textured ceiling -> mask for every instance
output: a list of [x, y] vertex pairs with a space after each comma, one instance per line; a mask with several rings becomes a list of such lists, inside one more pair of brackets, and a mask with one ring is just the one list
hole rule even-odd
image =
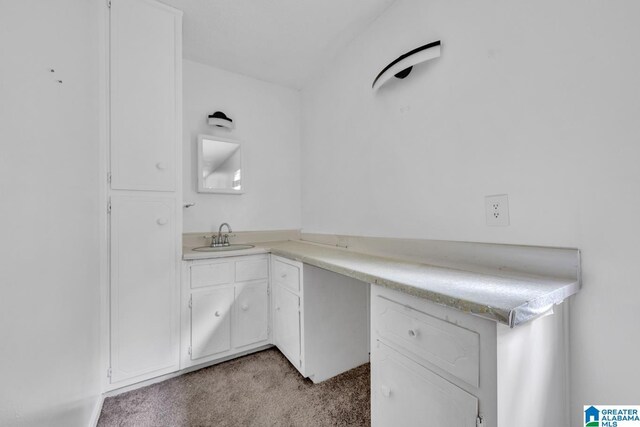
[[396, 0], [161, 0], [165, 3], [184, 11], [183, 30], [183, 54], [185, 58], [293, 88], [301, 88], [344, 46], [361, 32]]

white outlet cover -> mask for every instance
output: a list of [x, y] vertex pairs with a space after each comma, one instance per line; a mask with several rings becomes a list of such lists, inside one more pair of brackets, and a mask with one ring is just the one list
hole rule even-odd
[[502, 194], [500, 195], [495, 195], [485, 196], [486, 225], [490, 226], [509, 226], [510, 223], [509, 214], [508, 194]]

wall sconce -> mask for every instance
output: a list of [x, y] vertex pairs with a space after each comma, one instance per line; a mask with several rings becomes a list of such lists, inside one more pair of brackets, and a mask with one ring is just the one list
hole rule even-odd
[[441, 41], [435, 41], [415, 49], [402, 55], [393, 61], [384, 68], [373, 81], [372, 88], [375, 92], [378, 89], [393, 77], [403, 79], [409, 75], [413, 67], [418, 64], [441, 56]]
[[235, 128], [235, 126], [232, 119], [227, 116], [221, 111], [216, 111], [216, 112], [208, 116], [208, 125], [224, 128], [231, 130]]

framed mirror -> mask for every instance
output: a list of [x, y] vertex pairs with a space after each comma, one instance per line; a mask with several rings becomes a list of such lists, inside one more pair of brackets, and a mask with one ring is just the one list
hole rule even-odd
[[244, 190], [243, 179], [243, 173], [241, 159], [241, 145], [239, 141], [220, 137], [200, 134], [198, 137], [198, 192], [205, 193], [243, 194]]

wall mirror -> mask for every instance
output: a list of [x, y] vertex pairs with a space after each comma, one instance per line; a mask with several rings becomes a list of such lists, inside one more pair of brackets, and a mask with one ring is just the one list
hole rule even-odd
[[198, 192], [205, 193], [243, 194], [244, 186], [242, 180], [243, 176], [243, 172], [241, 164], [241, 146], [239, 141], [207, 135], [198, 135]]

